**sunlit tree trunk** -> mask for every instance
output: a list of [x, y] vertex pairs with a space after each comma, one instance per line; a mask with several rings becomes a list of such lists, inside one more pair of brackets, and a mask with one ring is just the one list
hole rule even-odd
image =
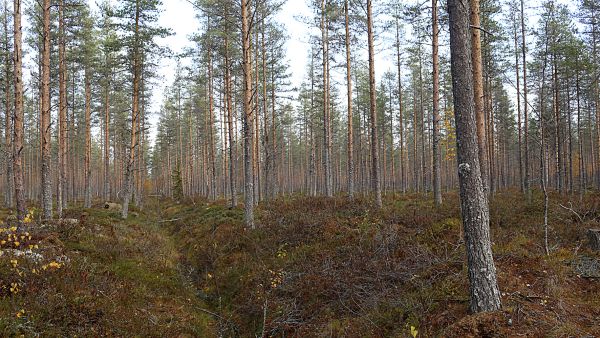
[[14, 0], [14, 53], [13, 57], [14, 63], [14, 83], [15, 105], [13, 120], [14, 124], [13, 143], [14, 141], [13, 154], [13, 167], [16, 209], [17, 219], [21, 229], [26, 212], [23, 167], [23, 150], [24, 136], [23, 132], [24, 126], [23, 99], [22, 64], [22, 37], [21, 14], [21, 0]]
[[472, 26], [471, 31], [471, 39], [472, 49], [471, 53], [473, 74], [473, 81], [475, 101], [475, 110], [477, 126], [477, 137], [479, 153], [479, 160], [481, 167], [481, 173], [485, 191], [489, 193], [489, 165], [487, 153], [487, 147], [484, 100], [483, 79], [482, 66], [480, 15], [480, 0], [470, 0], [470, 21]]

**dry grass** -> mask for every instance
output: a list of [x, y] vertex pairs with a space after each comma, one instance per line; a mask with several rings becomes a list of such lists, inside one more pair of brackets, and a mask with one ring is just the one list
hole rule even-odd
[[[4, 293], [0, 300], [0, 335], [5, 336], [23, 335], [28, 336], [177, 336], [211, 336], [210, 321], [206, 314], [196, 310], [204, 305], [195, 297], [195, 291], [179, 273], [179, 255], [171, 239], [155, 224], [155, 215], [150, 214], [125, 222], [120, 221], [118, 215], [105, 211], [98, 206], [91, 211], [69, 210], [67, 216], [79, 219], [79, 224], [63, 225], [31, 225], [35, 230], [35, 243], [39, 246], [33, 251], [42, 257], [40, 262], [21, 256], [15, 257], [14, 253], [4, 248], [0, 262], [3, 266], [0, 270], [0, 283], [5, 284], [10, 281], [18, 281], [19, 293]], [[6, 261], [18, 260], [18, 269], [6, 269]], [[52, 262], [59, 262], [54, 267], [48, 266]]]
[[[386, 196], [383, 210], [376, 212], [368, 199], [293, 197], [263, 203], [257, 210], [257, 230], [247, 231], [242, 226], [243, 209], [229, 209], [225, 202], [176, 204], [169, 201], [151, 201], [139, 215], [123, 223], [117, 214], [98, 208], [88, 211], [71, 209], [68, 216], [79, 219], [79, 224], [36, 227], [31, 240], [25, 237], [19, 247], [29, 247], [43, 258], [36, 262], [23, 256], [15, 257], [14, 239], [1, 245], [0, 270], [0, 333], [4, 336], [170, 336], [227, 337], [411, 337], [411, 327], [418, 337], [560, 337], [600, 335], [600, 280], [587, 276], [581, 268], [585, 262], [598, 262], [600, 256], [586, 249], [585, 231], [600, 222], [600, 195], [589, 194], [582, 203], [569, 204], [569, 198], [551, 195], [551, 256], [544, 256], [541, 199], [536, 194], [532, 203], [527, 203], [517, 191], [497, 194], [491, 202], [493, 245], [504, 310], [493, 313], [474, 315], [468, 314], [468, 289], [458, 196], [448, 193], [441, 208], [434, 207], [431, 200], [420, 195]], [[10, 291], [11, 283], [17, 283], [17, 291]]]
[[303, 198], [282, 199], [261, 205], [258, 212], [259, 231], [244, 231], [241, 210], [229, 210], [222, 204], [205, 204], [201, 207], [179, 207], [167, 211], [166, 218], [182, 218], [171, 227], [193, 269], [194, 281], [206, 301], [222, 318], [220, 329], [223, 334], [247, 336], [264, 334], [272, 336], [409, 337], [411, 326], [417, 328], [420, 336], [481, 337], [505, 337], [520, 334], [531, 337], [599, 335], [600, 331], [600, 287], [598, 279], [578, 277], [572, 263], [583, 256], [600, 257], [585, 250], [585, 229], [596, 225], [596, 209], [600, 200], [596, 195], [589, 195], [576, 212], [587, 215], [583, 222], [571, 212], [559, 207], [558, 202], [568, 206], [568, 199], [552, 196], [551, 229], [552, 255], [543, 255], [540, 200], [538, 195], [530, 205], [515, 191], [495, 196], [491, 208], [494, 249], [504, 307], [501, 312], [474, 316], [468, 315], [468, 289], [458, 199], [456, 195], [447, 195], [443, 207], [436, 209], [430, 200], [418, 195], [387, 197], [383, 211], [376, 212], [368, 200], [358, 199], [351, 203], [343, 198]]

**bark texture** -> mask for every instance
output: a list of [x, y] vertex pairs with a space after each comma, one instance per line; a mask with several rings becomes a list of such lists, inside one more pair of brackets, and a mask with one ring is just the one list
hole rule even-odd
[[461, 206], [468, 263], [468, 270], [470, 286], [470, 308], [472, 312], [495, 311], [501, 307], [499, 291], [496, 278], [496, 272], [492, 255], [489, 225], [489, 215], [488, 202], [483, 186], [478, 157], [477, 130], [475, 120], [471, 49], [469, 37], [470, 32], [468, 0], [448, 0], [450, 32], [451, 58], [451, 66], [456, 125], [458, 166]]
[[124, 190], [123, 205], [121, 215], [124, 220], [128, 217], [128, 213], [129, 203], [131, 198], [133, 185], [133, 172], [135, 160], [135, 154], [137, 143], [137, 121], [139, 114], [139, 82], [140, 84], [139, 37], [140, 7], [139, 0], [137, 0], [136, 3], [134, 42], [133, 59], [133, 81], [132, 112], [131, 135], [128, 158], [127, 160], [125, 174]]
[[[63, 7], [64, 1], [60, 0], [59, 8], [59, 136], [58, 155], [59, 168], [58, 183], [57, 214], [60, 219], [63, 215], [63, 210], [67, 204], [67, 158], [68, 150], [67, 137], [68, 133], [67, 128], [67, 87], [65, 53], [65, 33]], [[49, 7], [51, 1], [47, 0]], [[51, 66], [48, 63], [47, 67]], [[49, 93], [48, 98], [49, 101]]]
[[470, 21], [472, 26], [471, 33], [471, 42], [472, 46], [471, 53], [474, 95], [474, 102], [477, 130], [477, 135], [478, 153], [482, 179], [486, 193], [489, 191], [489, 177], [488, 160], [485, 115], [482, 63], [480, 17], [480, 0], [470, 0]]
[[245, 227], [251, 229], [255, 228], [254, 219], [254, 188], [253, 184], [254, 180], [252, 162], [253, 164], [253, 141], [252, 110], [253, 106], [252, 101], [252, 70], [250, 41], [251, 37], [250, 32], [248, 8], [248, 0], [240, 0], [241, 4], [241, 10], [242, 32], [241, 30], [243, 61], [243, 70], [244, 74], [243, 89], [243, 96], [244, 100], [243, 109], [243, 128], [244, 150], [244, 161], [245, 165], [244, 169], [245, 183]]
[[380, 180], [379, 154], [378, 150], [379, 146], [377, 125], [376, 98], [375, 72], [374, 59], [374, 38], [372, 18], [372, 0], [367, 0], [367, 22], [369, 65], [369, 76], [370, 98], [371, 152], [372, 167], [371, 182], [371, 187], [375, 196], [375, 201], [378, 208], [382, 207], [381, 185]]
[[42, 215], [44, 219], [52, 219], [52, 197], [51, 170], [51, 129], [50, 84], [50, 4], [50, 0], [44, 0], [43, 5], [43, 39], [42, 62], [42, 79], [41, 116], [40, 120], [41, 136], [42, 163], [41, 168], [41, 182], [42, 194], [41, 198], [42, 210]]
[[24, 132], [23, 93], [22, 70], [22, 36], [21, 13], [21, 0], [14, 0], [14, 83], [15, 105], [13, 120], [14, 121], [13, 148], [13, 167], [16, 209], [17, 219], [21, 229], [26, 212], [23, 170], [23, 154]]
[[440, 137], [439, 132], [439, 125], [440, 121], [439, 106], [440, 87], [439, 80], [439, 60], [438, 49], [439, 51], [438, 40], [439, 31], [438, 22], [438, 17], [437, 0], [432, 0], [432, 45], [433, 85], [433, 158], [433, 188], [435, 203], [438, 207], [442, 204], [441, 181], [441, 167], [440, 169], [441, 156], [439, 146]]
[[349, 30], [349, 1], [345, 0], [344, 4], [345, 18], [345, 37], [346, 59], [346, 70], [347, 92], [347, 121], [348, 136], [347, 154], [348, 158], [347, 169], [348, 183], [347, 181], [348, 196], [352, 199], [354, 196], [354, 179], [353, 136], [352, 86], [351, 69], [350, 31]]
[[9, 49], [8, 10], [7, 0], [4, 0], [4, 26], [5, 38], [4, 42], [5, 62], [5, 114], [5, 156], [7, 165], [6, 166], [6, 182], [5, 205], [11, 209], [14, 205], [14, 200], [13, 196], [14, 192], [13, 157], [13, 126], [12, 122], [13, 118], [12, 113], [13, 112], [12, 105], [10, 85], [11, 85], [11, 76], [12, 76], [10, 60], [12, 54]]
[[89, 70], [86, 69], [85, 74], [85, 144], [84, 177], [84, 208], [91, 208], [92, 193], [91, 190], [91, 86]]

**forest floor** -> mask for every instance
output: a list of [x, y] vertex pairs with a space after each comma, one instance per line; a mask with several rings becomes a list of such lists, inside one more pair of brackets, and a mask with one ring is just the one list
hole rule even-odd
[[155, 201], [142, 212], [126, 221], [121, 221], [119, 212], [102, 209], [101, 204], [90, 210], [70, 209], [64, 216], [79, 220], [78, 224], [29, 224], [36, 228], [31, 239], [14, 237], [14, 230], [5, 225], [1, 235], [0, 278], [0, 336], [6, 337], [22, 335], [28, 337], [87, 336], [91, 337], [106, 336], [204, 337], [214, 335], [211, 317], [201, 310], [205, 304], [196, 296], [195, 287], [183, 277], [178, 250], [173, 238], [157, 223], [159, 206]]
[[229, 209], [225, 202], [190, 201], [180, 204], [169, 201], [148, 201], [143, 211], [126, 221], [120, 221], [118, 213], [99, 209], [69, 209], [68, 217], [79, 219], [78, 224], [49, 225], [35, 231], [32, 240], [18, 238], [20, 251], [9, 228], [4, 230], [0, 268], [0, 334], [4, 336], [17, 334], [50, 336], [61, 335], [95, 336], [306, 337], [600, 337], [600, 255], [587, 249], [586, 230], [600, 227], [600, 194], [588, 194], [582, 202], [553, 194], [550, 199], [550, 256], [543, 254], [543, 202], [537, 194], [529, 204], [517, 191], [498, 193], [491, 201], [491, 224], [494, 254], [504, 309], [493, 313], [474, 315], [468, 314], [468, 285], [458, 195], [446, 193], [444, 206], [437, 208], [423, 195], [385, 196], [383, 209], [378, 212], [368, 200], [359, 198], [351, 203], [345, 198], [283, 198], [260, 205], [257, 211], [257, 230], [244, 230], [242, 208]]

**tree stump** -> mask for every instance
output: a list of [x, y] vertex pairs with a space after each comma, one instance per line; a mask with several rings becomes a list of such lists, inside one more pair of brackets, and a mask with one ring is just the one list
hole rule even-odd
[[600, 229], [589, 229], [587, 233], [588, 238], [589, 242], [590, 248], [595, 251], [600, 251]]

